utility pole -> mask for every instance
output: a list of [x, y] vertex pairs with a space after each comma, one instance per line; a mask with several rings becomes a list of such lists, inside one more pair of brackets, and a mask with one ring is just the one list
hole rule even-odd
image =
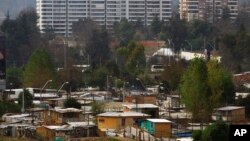
[[24, 95], [25, 89], [23, 88], [22, 101], [22, 107], [21, 111], [23, 114], [25, 110], [24, 103]]

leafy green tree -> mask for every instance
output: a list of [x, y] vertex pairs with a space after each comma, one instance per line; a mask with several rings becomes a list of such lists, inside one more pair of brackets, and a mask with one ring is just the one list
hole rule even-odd
[[69, 66], [65, 69], [63, 69], [57, 72], [58, 79], [57, 77], [58, 84], [62, 84], [67, 81], [68, 82], [69, 82], [68, 84], [63, 87], [65, 88], [67, 92], [74, 91], [76, 91], [79, 86], [81, 85], [82, 81], [82, 70], [71, 66]]
[[132, 41], [132, 42], [129, 43], [128, 46], [124, 47], [121, 47], [116, 50], [119, 57], [118, 59], [121, 60], [120, 64], [118, 65], [125, 67], [122, 69], [126, 69], [131, 75], [135, 76], [139, 74], [140, 73], [142, 73], [145, 67], [146, 60], [144, 52], [144, 46], [141, 44], [136, 43]]
[[[12, 67], [8, 67], [6, 70], [6, 76], [7, 82], [8, 82], [6, 86], [9, 88], [16, 88], [21, 87], [22, 83], [22, 68]], [[10, 83], [12, 83], [11, 87], [10, 84]]]
[[12, 102], [6, 101], [0, 101], [0, 116], [1, 116], [6, 113], [19, 113], [21, 111], [21, 107], [17, 104]]
[[192, 133], [193, 141], [201, 141], [202, 133], [202, 131], [200, 130], [194, 130]]
[[182, 100], [186, 106], [187, 109], [192, 112], [194, 120], [203, 121], [209, 121], [212, 113], [213, 109], [224, 105], [233, 103], [234, 95], [235, 91], [234, 86], [232, 79], [232, 75], [220, 67], [217, 61], [211, 60], [207, 65], [203, 59], [196, 58], [192, 60], [192, 61], [186, 72], [185, 72], [180, 85], [180, 93], [182, 96]]
[[92, 75], [92, 78], [89, 79], [91, 79], [89, 83], [89, 85], [94, 86], [98, 86], [101, 88], [99, 89], [104, 89], [106, 86], [107, 78], [109, 75], [107, 68], [103, 67], [99, 67], [101, 68], [96, 69]]
[[167, 89], [171, 90], [175, 90], [177, 89], [179, 84], [181, 80], [182, 74], [183, 76], [184, 70], [186, 68], [184, 68], [186, 64], [185, 64], [184, 60], [180, 60], [182, 61], [171, 61], [171, 65], [165, 64], [164, 70], [161, 75], [161, 81], [165, 81], [163, 82], [167, 83], [168, 88]]
[[151, 30], [156, 36], [159, 32], [160, 34], [162, 24], [158, 16], [155, 16], [153, 19], [152, 23], [151, 24]]
[[207, 127], [206, 128], [202, 133], [202, 141], [227, 141], [230, 139], [228, 138], [229, 132], [229, 126], [223, 122], [222, 121], [218, 121], [218, 122], [212, 124]]
[[78, 46], [80, 49], [79, 53], [80, 52], [81, 52], [85, 55], [83, 56], [89, 56], [85, 58], [90, 58], [90, 61], [89, 59], [92, 68], [96, 68], [96, 67], [106, 63], [109, 59], [111, 53], [109, 47], [109, 40], [107, 32], [105, 29], [99, 26], [92, 20], [88, 18], [83, 21], [84, 20], [80, 20], [72, 25], [73, 35], [78, 44]]
[[223, 69], [217, 61], [213, 60], [212, 60], [207, 64], [208, 72], [208, 84], [210, 88], [211, 94], [210, 98], [210, 102], [212, 103], [211, 107], [212, 109], [215, 108], [225, 105], [230, 104], [228, 103], [233, 103], [234, 99], [235, 92], [234, 88], [234, 84], [232, 79], [232, 75]]
[[210, 96], [209, 89], [207, 82], [208, 74], [206, 64], [204, 60], [197, 58], [196, 58], [191, 61], [191, 63], [186, 72], [185, 72], [180, 85], [180, 93], [182, 97], [182, 100], [186, 106], [187, 110], [189, 110], [192, 114], [194, 120], [197, 121], [203, 120], [204, 118], [208, 118], [210, 115], [210, 111], [209, 106], [210, 104], [208, 98]]
[[[35, 51], [30, 58], [28, 63], [25, 67], [24, 73], [23, 74], [24, 86], [29, 87], [39, 87], [43, 86], [46, 81], [53, 79], [51, 80], [55, 80], [55, 72], [53, 64], [50, 56], [46, 50], [42, 48], [40, 48]], [[52, 83], [54, 83], [53, 81]]]
[[127, 46], [129, 42], [133, 39], [135, 33], [135, 29], [134, 29], [132, 24], [128, 22], [129, 21], [125, 18], [122, 18], [120, 22], [116, 22], [114, 25], [114, 29], [115, 35], [118, 40], [120, 44], [120, 46]]
[[179, 52], [182, 47], [183, 47], [185, 43], [186, 45], [185, 40], [187, 40], [188, 35], [187, 24], [184, 20], [181, 20], [177, 18], [172, 18], [167, 25], [163, 30], [163, 31], [161, 32], [166, 33], [166, 34], [169, 40], [170, 38], [173, 44], [172, 47], [175, 47], [172, 49], [176, 52]]
[[219, 47], [222, 58], [221, 61], [224, 67], [231, 71], [231, 72], [238, 73], [244, 71], [248, 71], [250, 68], [250, 66], [248, 62], [250, 61], [250, 58], [248, 54], [250, 53], [249, 42], [250, 44], [250, 37], [247, 33], [246, 28], [242, 24], [236, 33], [237, 34], [227, 34], [223, 36], [220, 42]]
[[95, 68], [96, 65], [102, 66], [102, 64], [104, 64], [108, 62], [109, 58], [111, 53], [108, 44], [108, 35], [106, 30], [94, 30], [93, 33], [93, 35], [91, 39], [92, 42], [89, 42], [89, 43], [86, 49], [86, 53], [90, 55], [91, 60], [90, 61], [92, 67]]
[[22, 93], [19, 94], [18, 99], [18, 103], [21, 107], [22, 106], [23, 98], [23, 93], [24, 95], [24, 107], [27, 108], [31, 108], [33, 105], [33, 97], [30, 92], [26, 89], [24, 89]]
[[74, 108], [81, 109], [81, 104], [74, 98], [69, 97], [69, 98], [66, 99], [64, 103], [64, 107], [67, 108]]
[[[39, 30], [37, 26], [37, 21], [38, 17], [35, 10], [30, 8], [29, 9], [25, 9], [22, 11], [20, 13], [15, 20], [10, 19], [8, 15], [6, 19], [3, 23], [0, 28], [5, 33], [7, 42], [7, 51], [9, 63], [13, 65], [21, 66], [22, 65], [26, 63], [30, 56], [36, 48], [42, 44]], [[9, 65], [8, 63], [7, 66]]]

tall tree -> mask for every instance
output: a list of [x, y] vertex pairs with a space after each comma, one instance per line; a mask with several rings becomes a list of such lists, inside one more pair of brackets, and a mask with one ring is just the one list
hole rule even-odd
[[[6, 70], [6, 79], [8, 83], [7, 82], [7, 87], [10, 88], [17, 88], [21, 87], [22, 83], [22, 68], [12, 67], [8, 67]], [[12, 85], [9, 84], [11, 83]]]
[[162, 81], [166, 83], [165, 85], [166, 85], [168, 90], [170, 91], [171, 90], [175, 90], [177, 89], [179, 84], [181, 80], [182, 74], [183, 76], [184, 70], [186, 68], [184, 68], [186, 64], [185, 64], [184, 60], [179, 61], [175, 61], [175, 60], [171, 62], [171, 65], [165, 64], [164, 70], [161, 75], [161, 77], [160, 77]]
[[232, 80], [232, 75], [224, 70], [215, 60], [211, 60], [207, 65], [203, 59], [194, 58], [191, 63], [186, 72], [185, 72], [180, 85], [180, 92], [182, 96], [182, 99], [186, 106], [189, 111], [191, 111], [195, 120], [204, 121], [210, 121], [211, 114], [214, 108], [218, 108], [219, 106], [223, 106], [227, 104], [231, 104], [233, 102], [235, 90], [234, 92], [234, 86]]
[[55, 80], [56, 76], [55, 75], [55, 70], [50, 56], [46, 50], [42, 48], [40, 48], [35, 51], [30, 58], [25, 68], [23, 75], [24, 78], [23, 79], [24, 86], [29, 87], [39, 87], [43, 86], [45, 82], [52, 79]]
[[172, 49], [176, 52], [179, 52], [182, 47], [185, 43], [185, 39], [186, 40], [188, 36], [187, 27], [187, 23], [183, 20], [181, 20], [177, 18], [173, 18], [172, 20], [171, 18], [167, 26], [167, 27], [162, 31], [166, 33], [168, 37], [172, 42], [171, 44], [173, 43], [172, 47], [175, 47]]
[[27, 108], [31, 108], [33, 105], [33, 97], [30, 92], [26, 89], [24, 89], [22, 93], [19, 94], [18, 99], [18, 103], [21, 107], [23, 102], [23, 96], [24, 98], [24, 107]]
[[151, 30], [156, 36], [159, 32], [160, 34], [162, 24], [161, 21], [160, 21], [158, 16], [155, 16], [153, 19], [153, 20], [150, 27], [151, 27]]
[[144, 46], [141, 44], [136, 43], [133, 41], [129, 43], [128, 46], [124, 47], [121, 47], [116, 50], [119, 57], [118, 59], [122, 60], [120, 65], [126, 68], [123, 69], [126, 69], [130, 74], [135, 75], [135, 76], [141, 72], [142, 72], [145, 67], [146, 60], [145, 57], [144, 50]]
[[87, 57], [85, 58], [90, 58], [90, 60], [91, 66], [95, 68], [96, 66], [104, 64], [108, 61], [110, 54], [111, 53], [109, 47], [109, 40], [108, 35], [106, 30], [99, 26], [93, 21], [90, 19], [85, 19], [84, 21], [82, 20], [79, 21], [74, 24], [72, 28], [73, 28], [73, 36], [78, 43], [79, 48], [80, 46], [80, 51], [78, 52], [83, 52]]
[[249, 48], [250, 41], [250, 37], [247, 33], [246, 28], [245, 29], [244, 25], [241, 25], [238, 30], [236, 34], [227, 34], [223, 36], [220, 42], [219, 47], [222, 58], [221, 60], [224, 67], [225, 67], [229, 70], [235, 73], [238, 73], [244, 71], [248, 71], [250, 68], [250, 66], [248, 62], [250, 61], [249, 52], [250, 54], [250, 46]]
[[232, 76], [229, 72], [225, 71], [216, 60], [212, 60], [207, 64], [208, 72], [208, 85], [210, 88], [211, 94], [210, 99], [209, 99], [212, 104], [211, 107], [212, 105], [211, 109], [212, 109], [225, 105], [229, 105], [227, 104], [233, 103], [234, 99], [235, 92], [233, 83]]
[[16, 65], [20, 66], [26, 63], [28, 59], [35, 49], [41, 44], [40, 39], [40, 34], [39, 30], [37, 26], [37, 21], [38, 17], [35, 10], [30, 8], [29, 9], [25, 9], [22, 11], [20, 13], [15, 20], [10, 20], [8, 16], [1, 26], [1, 30], [6, 34], [7, 40], [7, 54], [9, 55], [8, 62], [12, 64], [12, 65]]
[[129, 42], [133, 39], [135, 32], [135, 31], [132, 24], [129, 22], [128, 21], [126, 18], [122, 18], [121, 21], [114, 24], [114, 30], [116, 37], [120, 43], [120, 46], [124, 46], [128, 45]]
[[186, 107], [192, 114], [194, 120], [196, 121], [200, 121], [210, 116], [209, 106], [210, 104], [208, 100], [209, 94], [209, 88], [207, 82], [207, 76], [208, 78], [206, 64], [204, 60], [197, 58], [196, 58], [192, 60], [192, 61], [186, 72], [184, 74], [181, 85], [180, 86], [180, 93], [182, 97], [182, 100], [186, 106]]

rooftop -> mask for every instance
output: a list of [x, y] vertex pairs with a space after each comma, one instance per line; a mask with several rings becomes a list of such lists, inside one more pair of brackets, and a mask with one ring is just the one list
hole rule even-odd
[[95, 124], [91, 121], [87, 122], [68, 122], [66, 123], [73, 127], [81, 127], [90, 126], [94, 126]]
[[142, 113], [136, 112], [105, 112], [107, 113], [103, 113], [96, 116], [103, 117], [150, 117], [150, 115]]
[[46, 128], [53, 130], [70, 130], [69, 127], [69, 125], [59, 125], [57, 126], [43, 126]]
[[83, 111], [75, 108], [66, 108], [62, 109], [60, 108], [56, 108], [53, 110], [59, 113], [68, 113], [72, 112], [70, 113], [74, 112], [78, 113], [76, 112], [80, 112]]
[[225, 106], [227, 107], [222, 107], [215, 110], [220, 111], [228, 111], [240, 109], [244, 108], [245, 107], [235, 106]]
[[156, 123], [171, 123], [171, 121], [164, 119], [146, 119], [149, 121]]
[[144, 108], [157, 108], [159, 107], [153, 104], [123, 104], [123, 106], [129, 108], [130, 109], [139, 108], [143, 109]]

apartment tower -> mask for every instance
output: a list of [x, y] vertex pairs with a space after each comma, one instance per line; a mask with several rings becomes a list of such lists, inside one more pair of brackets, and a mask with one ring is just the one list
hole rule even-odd
[[157, 16], [161, 20], [168, 21], [172, 14], [171, 7], [171, 0], [37, 0], [36, 8], [39, 16], [38, 25], [42, 33], [47, 28], [52, 28], [56, 34], [61, 34], [66, 36], [70, 36], [72, 32], [71, 28], [72, 24], [80, 19], [90, 18], [97, 23], [106, 27], [106, 29], [112, 29], [114, 22], [119, 21], [123, 18], [129, 19], [127, 21], [136, 21], [139, 19], [144, 22], [146, 26], [150, 25], [154, 17]]

